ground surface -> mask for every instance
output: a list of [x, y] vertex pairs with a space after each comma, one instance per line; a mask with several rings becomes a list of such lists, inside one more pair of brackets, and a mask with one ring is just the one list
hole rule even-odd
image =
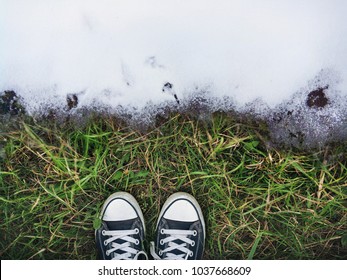
[[147, 248], [153, 237], [155, 224], [161, 206], [169, 195], [177, 191], [184, 191], [193, 194], [202, 206], [207, 226], [207, 235], [204, 259], [347, 259], [347, 165], [346, 146], [334, 147], [334, 151], [327, 148], [322, 151], [299, 152], [292, 150], [278, 150], [266, 148], [266, 135], [260, 126], [241, 124], [232, 117], [225, 114], [214, 114], [210, 120], [201, 120], [181, 114], [173, 114], [165, 118], [158, 119], [155, 127], [144, 131], [139, 131], [110, 116], [96, 116], [82, 126], [67, 121], [63, 124], [36, 122], [29, 118], [17, 120], [13, 126], [7, 126], [1, 134], [0, 173], [0, 259], [95, 259], [94, 228], [98, 223], [98, 214], [104, 200], [112, 193], [118, 191], [128, 191], [136, 197], [144, 213], [147, 229]]

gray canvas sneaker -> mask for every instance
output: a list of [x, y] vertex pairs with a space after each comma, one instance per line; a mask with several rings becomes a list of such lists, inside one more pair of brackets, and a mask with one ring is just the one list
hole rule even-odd
[[147, 259], [147, 255], [143, 249], [143, 242], [145, 234], [145, 225], [142, 212], [135, 198], [127, 192], [118, 192], [111, 195], [105, 202], [102, 209], [100, 217], [102, 223], [100, 228], [95, 231], [96, 244], [98, 251], [99, 259], [109, 260], [113, 259], [118, 260]]
[[160, 213], [156, 229], [156, 240], [151, 243], [151, 254], [154, 259], [179, 260], [194, 260], [202, 258], [205, 239], [205, 224], [201, 209], [194, 197], [187, 193], [179, 192], [170, 196], [164, 204]]

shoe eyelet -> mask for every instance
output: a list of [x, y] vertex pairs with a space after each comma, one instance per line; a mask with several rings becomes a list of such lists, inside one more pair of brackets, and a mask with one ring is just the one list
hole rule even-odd
[[139, 245], [140, 243], [141, 242], [137, 239], [136, 238], [135, 245]]
[[160, 232], [162, 234], [164, 234], [164, 229], [161, 229]]
[[191, 244], [192, 247], [196, 246], [195, 245], [195, 241], [192, 241]]
[[162, 238], [159, 243], [161, 244], [159, 245], [164, 245], [164, 242]]
[[191, 251], [190, 250], [189, 257], [193, 257], [193, 252]]
[[193, 236], [197, 236], [197, 231], [195, 229], [193, 232]]
[[108, 244], [107, 240], [105, 240], [104, 243], [105, 246], [109, 245]]
[[101, 233], [104, 237], [106, 232], [105, 229], [104, 231], [103, 229]]
[[163, 252], [161, 250], [158, 252], [160, 257], [161, 256], [163, 255]]
[[135, 228], [135, 234], [138, 234], [139, 233], [139, 229], [137, 228]]
[[109, 256], [110, 255], [109, 251], [106, 251], [106, 256]]

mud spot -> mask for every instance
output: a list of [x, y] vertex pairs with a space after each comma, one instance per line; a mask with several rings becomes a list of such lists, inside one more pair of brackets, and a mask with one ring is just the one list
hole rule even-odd
[[323, 88], [318, 88], [318, 89], [311, 92], [308, 95], [306, 103], [308, 107], [313, 108], [323, 108], [327, 105], [329, 100], [328, 99], [324, 91], [329, 88], [327, 86]]
[[0, 92], [0, 115], [10, 114], [11, 115], [18, 115], [19, 113], [24, 112], [24, 108], [20, 105], [18, 96], [17, 95], [14, 91], [5, 91], [1, 94]]
[[78, 103], [78, 98], [76, 94], [68, 94], [67, 97], [67, 102], [68, 110], [70, 110], [77, 107]]

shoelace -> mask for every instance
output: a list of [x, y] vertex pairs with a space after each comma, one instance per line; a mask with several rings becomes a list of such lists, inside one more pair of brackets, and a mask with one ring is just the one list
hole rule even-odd
[[[113, 260], [129, 260], [133, 259], [137, 260], [140, 255], [143, 254], [147, 260], [147, 254], [143, 251], [136, 250], [136, 249], [131, 247], [131, 244], [139, 245], [139, 240], [132, 237], [129, 235], [138, 234], [140, 229], [136, 229], [132, 230], [112, 230], [114, 231], [103, 230], [102, 233], [103, 236], [111, 236], [103, 242], [105, 246], [111, 243], [111, 248], [106, 251], [106, 255], [108, 256], [113, 253], [114, 253]], [[122, 250], [125, 253], [119, 254], [114, 252], [118, 250]], [[126, 241], [120, 244], [115, 242], [118, 240]], [[136, 257], [132, 257], [133, 254]]]
[[[187, 237], [192, 235], [196, 236], [197, 232], [194, 230], [178, 230], [162, 229], [160, 233], [169, 235], [165, 238], [160, 240], [161, 245], [168, 243], [168, 247], [163, 250], [158, 252], [159, 256], [155, 251], [155, 243], [153, 242], [150, 243], [150, 252], [154, 259], [160, 260], [162, 259], [160, 256], [167, 252], [165, 260], [185, 260], [189, 257], [193, 256], [193, 252], [187, 248], [187, 244], [192, 245], [190, 246], [195, 246], [195, 242]], [[176, 254], [172, 253], [173, 250], [177, 250], [183, 253], [181, 254]], [[184, 242], [180, 244], [172, 242], [176, 240], [180, 240]]]

